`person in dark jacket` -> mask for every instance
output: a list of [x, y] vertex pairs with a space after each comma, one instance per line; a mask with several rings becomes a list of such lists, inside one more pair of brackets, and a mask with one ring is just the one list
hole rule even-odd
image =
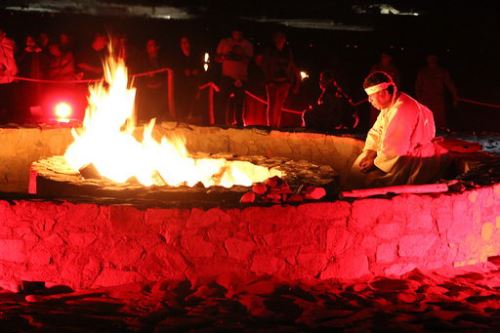
[[291, 88], [294, 93], [298, 92], [299, 86], [298, 71], [295, 65], [291, 50], [286, 44], [286, 35], [282, 32], [275, 32], [273, 35], [273, 43], [271, 47], [267, 49], [264, 53], [263, 67], [266, 81], [267, 107], [267, 125], [274, 128], [281, 128], [282, 109]]
[[322, 91], [315, 104], [310, 106], [308, 110], [306, 110], [303, 116], [305, 127], [316, 130], [327, 131], [338, 129], [351, 126], [352, 112], [351, 102], [349, 97], [340, 87], [330, 72], [322, 72], [320, 75], [319, 86]]

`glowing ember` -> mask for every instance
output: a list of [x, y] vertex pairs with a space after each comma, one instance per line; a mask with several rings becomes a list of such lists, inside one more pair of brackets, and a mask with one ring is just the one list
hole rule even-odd
[[134, 177], [144, 186], [159, 185], [177, 186], [182, 185], [193, 186], [200, 181], [205, 187], [217, 185], [229, 188], [235, 185], [249, 186], [257, 182], [261, 182], [273, 176], [283, 176], [279, 170], [271, 169], [243, 161], [228, 161], [222, 158], [216, 159], [190, 157], [183, 138], [168, 139], [163, 136], [159, 142], [152, 137], [155, 119], [153, 119], [144, 127], [142, 143], [133, 136], [135, 128], [134, 111], [135, 88], [129, 87], [127, 70], [122, 59], [109, 57], [104, 65], [106, 86], [101, 82], [90, 88], [89, 103], [81, 130], [72, 129], [74, 141], [68, 148], [64, 156], [69, 166], [78, 170], [92, 163], [103, 177], [122, 183]]

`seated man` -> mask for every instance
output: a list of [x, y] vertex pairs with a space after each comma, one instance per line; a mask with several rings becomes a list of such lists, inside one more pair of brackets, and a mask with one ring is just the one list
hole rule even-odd
[[325, 131], [330, 131], [347, 127], [351, 127], [353, 120], [353, 113], [350, 99], [344, 91], [338, 85], [331, 73], [327, 72], [321, 72], [320, 75], [319, 86], [322, 91], [315, 105], [311, 105], [303, 114], [303, 122], [305, 127], [316, 130]]
[[380, 112], [375, 123], [368, 133], [363, 151], [354, 162], [351, 172], [350, 182], [347, 187], [351, 188], [374, 187], [407, 184], [429, 183], [437, 179], [443, 171], [446, 160], [446, 150], [433, 142], [435, 135], [435, 127], [433, 115], [429, 109], [406, 94], [398, 91], [396, 84], [387, 73], [378, 71], [368, 75], [363, 85], [372, 106]]

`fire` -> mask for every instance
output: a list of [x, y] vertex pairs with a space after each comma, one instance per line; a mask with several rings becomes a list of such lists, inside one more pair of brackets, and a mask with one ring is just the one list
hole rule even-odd
[[109, 57], [104, 64], [105, 83], [99, 82], [89, 88], [89, 102], [81, 129], [71, 129], [74, 141], [67, 149], [64, 156], [68, 165], [75, 170], [79, 170], [92, 163], [101, 176], [122, 184], [135, 177], [144, 186], [161, 185], [177, 186], [182, 185], [193, 186], [200, 182], [206, 187], [217, 185], [229, 188], [235, 185], [248, 186], [274, 176], [283, 176], [279, 170], [271, 169], [242, 161], [231, 161], [221, 158], [216, 159], [191, 157], [186, 148], [184, 139], [162, 137], [159, 142], [152, 135], [155, 123], [154, 118], [144, 127], [142, 142], [135, 138], [134, 105], [136, 90], [129, 85], [127, 69], [122, 59]]

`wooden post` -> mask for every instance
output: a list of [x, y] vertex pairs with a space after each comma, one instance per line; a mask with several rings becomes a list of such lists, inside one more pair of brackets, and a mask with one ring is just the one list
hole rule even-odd
[[172, 69], [168, 68], [167, 71], [167, 83], [168, 87], [167, 96], [167, 102], [169, 113], [175, 121], [176, 117], [175, 103], [174, 96], [174, 73]]
[[215, 124], [215, 113], [214, 107], [215, 109], [214, 102], [214, 92], [220, 92], [220, 88], [213, 82], [209, 82], [197, 88], [200, 90], [208, 89], [209, 104], [209, 108], [208, 113], [210, 126]]
[[439, 183], [437, 184], [411, 185], [390, 186], [377, 188], [360, 189], [348, 191], [341, 192], [340, 196], [343, 198], [363, 198], [376, 195], [384, 195], [390, 193], [398, 194], [405, 193], [433, 193], [448, 192], [448, 185], [444, 183]]
[[209, 123], [210, 125], [214, 125], [215, 123], [214, 104], [214, 88], [211, 86], [210, 85], [208, 89], [209, 97]]

